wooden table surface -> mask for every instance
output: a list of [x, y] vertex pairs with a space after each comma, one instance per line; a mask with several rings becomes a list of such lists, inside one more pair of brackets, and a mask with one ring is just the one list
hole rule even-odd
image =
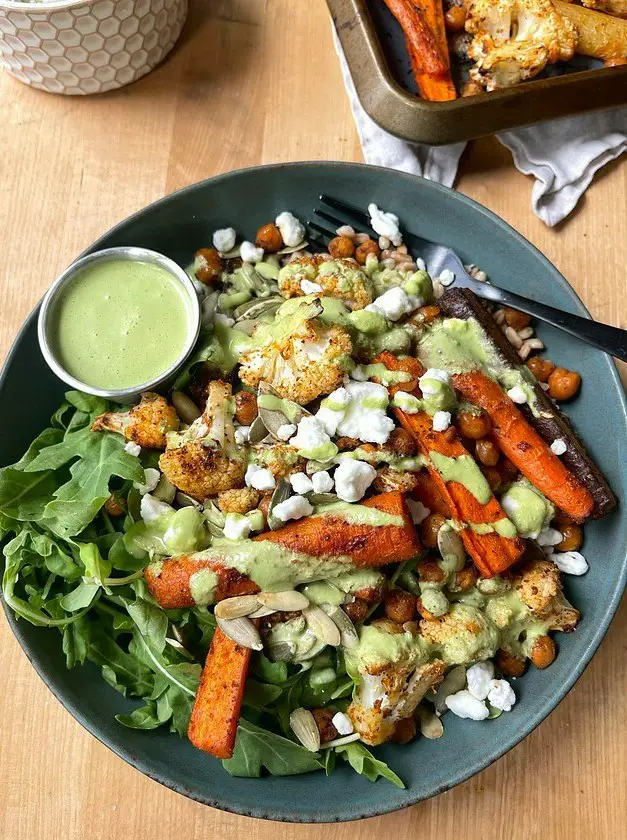
[[[0, 359], [4, 357], [19, 326], [55, 275], [109, 226], [162, 195], [211, 175], [250, 165], [293, 160], [361, 160], [361, 153], [333, 49], [327, 11], [321, 0], [195, 0], [180, 44], [165, 65], [134, 86], [98, 98], [65, 98], [37, 92], [0, 73], [0, 243]], [[333, 828], [336, 840], [369, 840], [376, 837], [443, 837], [563, 840], [624, 838], [627, 813], [627, 670], [624, 663], [627, 611], [624, 604], [592, 664], [564, 702], [530, 737], [489, 769], [452, 791], [400, 813]], [[38, 678], [4, 622], [0, 620], [0, 837], [7, 840], [145, 840], [276, 840], [321, 840], [330, 833], [327, 827], [281, 825], [225, 814], [193, 802], [140, 775], [76, 724]], [[627, 167], [618, 163], [604, 169], [570, 221], [550, 231], [530, 211], [531, 181], [513, 169], [509, 154], [492, 138], [475, 143], [463, 159], [459, 189], [498, 213], [541, 249], [569, 279], [596, 318], [625, 327], [627, 320], [624, 249], [627, 238]]]

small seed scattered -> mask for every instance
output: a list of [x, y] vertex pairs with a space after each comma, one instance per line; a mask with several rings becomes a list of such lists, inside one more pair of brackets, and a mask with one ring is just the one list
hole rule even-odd
[[291, 713], [289, 720], [291, 729], [298, 740], [306, 749], [312, 752], [318, 752], [321, 744], [320, 733], [313, 714], [309, 710], [302, 708], [298, 708]]
[[368, 234], [364, 233], [357, 233], [355, 236], [355, 240], [354, 240], [357, 245], [359, 245], [370, 240], [370, 236]]
[[348, 237], [352, 239], [357, 235], [353, 227], [348, 225], [345, 225], [338, 228], [336, 232], [338, 236], [344, 236]]
[[521, 349], [523, 342], [516, 331], [512, 327], [508, 326], [505, 330], [505, 336], [516, 349]]
[[528, 342], [529, 347], [533, 350], [543, 350], [545, 347], [544, 343], [540, 339], [536, 338], [531, 338]]
[[385, 250], [389, 249], [391, 245], [391, 242], [389, 238], [385, 236], [381, 235], [379, 238], [379, 247], [382, 251]]
[[464, 689], [466, 684], [466, 668], [460, 665], [452, 669], [445, 677], [437, 690], [435, 698], [435, 706], [436, 712], [441, 713], [446, 710], [445, 698]]
[[199, 502], [188, 495], [179, 491], [175, 494], [175, 499], [178, 505], [181, 507], [191, 506], [197, 509], [202, 509], [202, 506]]
[[297, 647], [292, 643], [286, 642], [278, 642], [270, 645], [269, 644], [267, 649], [269, 658], [273, 661], [290, 661], [294, 655]]
[[193, 401], [187, 395], [180, 391], [172, 391], [172, 402], [179, 417], [184, 423], [190, 424], [201, 416], [201, 412]]
[[524, 341], [522, 345], [518, 350], [518, 354], [520, 358], [524, 361], [528, 358], [531, 353], [531, 349], [532, 349], [529, 345], [529, 341]]
[[276, 611], [300, 611], [309, 608], [309, 601], [305, 595], [300, 592], [293, 590], [286, 590], [278, 592], [264, 592], [256, 596], [262, 605]]
[[350, 735], [332, 740], [327, 742], [322, 745], [321, 749], [327, 749], [341, 746], [358, 741], [361, 737], [359, 733], [353, 733]]
[[534, 332], [533, 327], [528, 326], [518, 331], [518, 334], [521, 339], [526, 340], [532, 337]]
[[233, 619], [225, 619], [217, 618], [217, 624], [224, 634], [243, 647], [259, 651], [263, 649], [263, 644], [258, 631], [254, 624], [246, 616]]
[[454, 566], [453, 571], [459, 571], [464, 567], [466, 560], [466, 553], [461, 539], [456, 531], [449, 527], [441, 527], [438, 532], [437, 537], [438, 548], [443, 559], [450, 562]]
[[263, 618], [276, 612], [276, 610], [270, 608], [265, 606], [261, 606], [247, 617], [251, 619]]
[[359, 642], [359, 636], [352, 622], [344, 610], [339, 607], [335, 607], [329, 612], [329, 616], [339, 629], [341, 645], [346, 648], [354, 648]]
[[503, 323], [505, 319], [505, 310], [503, 309], [499, 309], [494, 312], [493, 317], [497, 324], [499, 324], [499, 325]]
[[443, 736], [443, 726], [439, 717], [424, 703], [418, 707], [418, 712], [421, 734], [428, 739], [435, 740]]
[[245, 616], [249, 616], [254, 613], [260, 607], [260, 602], [256, 595], [245, 595], [229, 598], [221, 601], [217, 603], [214, 610], [216, 618], [227, 619], [234, 619]]
[[302, 612], [309, 628], [319, 640], [324, 642], [329, 645], [336, 647], [340, 645], [341, 641], [340, 630], [333, 620], [318, 606], [310, 606]]

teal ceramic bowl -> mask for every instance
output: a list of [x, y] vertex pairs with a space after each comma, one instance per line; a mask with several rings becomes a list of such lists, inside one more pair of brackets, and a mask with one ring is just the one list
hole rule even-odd
[[[164, 731], [139, 732], [119, 726], [112, 715], [134, 707], [101, 679], [98, 669], [90, 665], [66, 671], [59, 634], [8, 618], [17, 638], [43, 680], [74, 717], [118, 755], [150, 777], [187, 796], [217, 808], [255, 817], [298, 822], [332, 822], [373, 816], [400, 809], [448, 789], [488, 766], [525, 737], [556, 707], [581, 674], [603, 638], [625, 587], [627, 526], [621, 511], [586, 527], [585, 551], [591, 570], [583, 577], [566, 579], [567, 595], [584, 615], [575, 633], [558, 636], [559, 657], [547, 671], [532, 670], [515, 684], [518, 702], [512, 711], [491, 722], [473, 722], [446, 715], [444, 736], [439, 742], [420, 739], [407, 746], [388, 745], [378, 750], [405, 781], [407, 790], [399, 790], [382, 780], [373, 785], [342, 765], [329, 779], [320, 773], [287, 778], [239, 779], [229, 777], [217, 761], [194, 749], [190, 743]], [[466, 197], [431, 182], [389, 170], [358, 165], [317, 162], [266, 167], [230, 173], [185, 189], [144, 209], [105, 234], [90, 250], [129, 244], [159, 250], [184, 266], [197, 248], [207, 244], [212, 230], [234, 223], [239, 234], [251, 239], [258, 227], [286, 208], [307, 219], [320, 191], [364, 207], [371, 201], [398, 214], [407, 228], [427, 238], [451, 245], [465, 261], [478, 263], [497, 284], [584, 316], [587, 312], [564, 278], [538, 251], [500, 219]], [[583, 374], [582, 394], [567, 411], [620, 499], [627, 497], [627, 476], [620, 450], [625, 441], [626, 405], [620, 381], [611, 358], [542, 325], [537, 331], [549, 348], [550, 357]], [[45, 365], [37, 344], [36, 311], [27, 320], [10, 353], [0, 380], [0, 466], [16, 460], [54, 412], [65, 389]]]

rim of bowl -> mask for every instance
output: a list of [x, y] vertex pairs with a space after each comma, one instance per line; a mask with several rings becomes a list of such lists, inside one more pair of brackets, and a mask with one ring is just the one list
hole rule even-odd
[[[332, 814], [325, 818], [309, 818], [299, 813], [272, 813], [272, 805], [253, 804], [246, 810], [233, 805], [222, 797], [212, 798], [211, 794], [190, 789], [162, 771], [150, 767], [149, 762], [107, 739], [101, 731], [94, 731], [89, 715], [70, 701], [56, 684], [54, 675], [47, 672], [33, 657], [14, 614], [3, 601], [2, 606], [15, 636], [35, 670], [58, 700], [88, 732], [127, 763], [151, 779], [176, 792], [202, 804], [227, 812], [259, 819], [299, 824], [324, 824], [353, 821], [395, 813], [453, 788], [486, 769], [516, 746], [536, 729], [563, 700], [583, 673], [606, 634], [620, 603], [627, 581], [627, 554], [618, 573], [617, 587], [610, 594], [604, 619], [597, 627], [588, 644], [581, 652], [576, 666], [564, 681], [558, 697], [551, 697], [530, 718], [523, 735], [513, 739], [505, 738], [506, 746], [500, 745], [437, 788], [428, 796], [413, 795], [407, 790], [407, 800], [398, 807], [369, 808], [367, 804], [360, 805], [359, 810], [350, 816]], [[473, 199], [453, 189], [415, 175], [384, 167], [352, 162], [326, 161], [300, 161], [241, 168], [191, 184], [152, 202], [114, 225], [91, 244], [93, 248], [157, 205], [168, 203], [202, 186], [254, 171], [274, 169], [278, 174], [301, 167], [351, 168], [365, 175], [372, 170], [429, 183], [427, 188], [443, 193], [471, 208], [473, 212], [485, 217], [533, 254], [557, 280], [568, 301], [585, 316], [590, 317], [587, 309], [572, 287], [550, 260], [526, 238], [500, 217]], [[10, 365], [39, 308], [38, 303], [22, 324], [0, 370], [0, 392]], [[608, 361], [610, 374], [622, 412], [623, 423], [627, 426], [627, 399], [614, 360], [604, 353]]]
[[[157, 387], [166, 381], [178, 371], [193, 350], [199, 335], [201, 326], [200, 309], [198, 298], [190, 277], [178, 264], [168, 257], [150, 249], [134, 246], [119, 246], [93, 252], [78, 258], [53, 282], [42, 299], [38, 317], [37, 330], [39, 346], [45, 361], [58, 378], [67, 384], [80, 391], [112, 400], [128, 400]], [[148, 381], [132, 386], [120, 389], [106, 389], [94, 387], [72, 376], [59, 361], [52, 348], [49, 338], [49, 322], [54, 310], [54, 305], [63, 289], [88, 266], [93, 263], [108, 262], [119, 259], [135, 262], [141, 261], [159, 265], [178, 281], [187, 294], [189, 306], [188, 313], [188, 327], [186, 341], [182, 351], [174, 363], [157, 376]]]
[[[92, 6], [100, 0], [43, 0], [43, 2], [11, 2], [11, 0], [0, 0], [0, 9], [10, 11], [10, 10], [31, 11], [39, 14], [50, 9], [55, 10], [62, 10], [82, 6]], [[183, 2], [183, 0], [178, 0], [178, 2]]]

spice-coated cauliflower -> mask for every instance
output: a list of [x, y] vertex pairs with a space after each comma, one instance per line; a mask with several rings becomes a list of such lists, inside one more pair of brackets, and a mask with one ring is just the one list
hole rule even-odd
[[289, 399], [303, 406], [321, 395], [330, 393], [340, 385], [345, 375], [352, 350], [352, 344], [349, 334], [340, 326], [326, 326], [315, 317], [322, 313], [322, 306], [318, 299], [299, 304], [289, 315], [278, 313], [274, 323], [270, 325], [259, 324], [252, 335], [257, 346], [241, 354], [239, 375], [242, 381], [255, 389], [262, 380], [269, 383], [281, 397]]
[[201, 501], [222, 492], [243, 486], [246, 467], [246, 460], [243, 454], [239, 455], [235, 447], [233, 418], [234, 402], [231, 395], [231, 386], [221, 381], [213, 381], [208, 384], [207, 403], [203, 414], [185, 432], [168, 434], [166, 451], [160, 457], [159, 466], [169, 481], [182, 491]]
[[469, 49], [469, 56], [475, 64], [470, 71], [471, 78], [488, 90], [507, 87], [532, 78], [542, 71], [546, 65], [562, 60], [568, 60], [573, 56], [577, 35], [575, 28], [572, 23], [561, 16], [550, 0], [469, 0], [466, 30], [474, 36]]
[[140, 404], [127, 411], [119, 412], [108, 412], [96, 418], [91, 427], [92, 431], [109, 431], [121, 434], [128, 440], [137, 443], [143, 448], [164, 449], [166, 445], [166, 434], [179, 428], [180, 422], [174, 407], [169, 404], [165, 398], [155, 393], [147, 392], [142, 395]]
[[354, 260], [349, 258], [329, 260], [317, 255], [293, 260], [281, 269], [278, 280], [280, 292], [288, 298], [315, 293], [310, 284], [315, 283], [321, 288], [320, 294], [344, 301], [348, 308], [353, 310], [362, 309], [374, 300], [374, 287], [372, 281]]
[[543, 620], [547, 625], [547, 629], [569, 631], [575, 627], [580, 617], [580, 612], [570, 605], [562, 593], [562, 584], [558, 567], [549, 560], [534, 560], [526, 565], [513, 579], [514, 587], [518, 595], [533, 616]]

